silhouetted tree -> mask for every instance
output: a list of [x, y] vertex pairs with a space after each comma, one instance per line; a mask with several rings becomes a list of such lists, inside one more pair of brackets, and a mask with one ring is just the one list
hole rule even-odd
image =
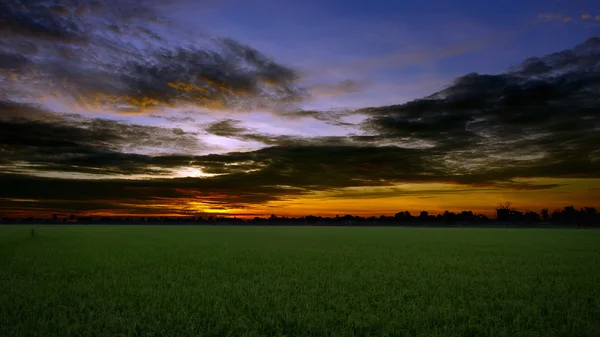
[[512, 203], [507, 201], [508, 202], [500, 203], [497, 209], [497, 220], [500, 221], [505, 221], [509, 220], [510, 215], [512, 208]]
[[540, 219], [540, 215], [533, 211], [526, 211], [524, 215], [526, 221], [531, 223], [532, 222], [538, 222]]
[[565, 206], [562, 212], [563, 213], [562, 220], [569, 223], [573, 224], [577, 221], [578, 215], [578, 211], [572, 206]]
[[457, 216], [458, 220], [462, 221], [466, 221], [471, 222], [475, 220], [475, 217], [471, 210], [467, 211], [463, 211]]
[[401, 222], [408, 221], [412, 219], [412, 217], [409, 211], [402, 211], [397, 213], [396, 213], [394, 217], [396, 220]]
[[563, 220], [563, 215], [562, 210], [558, 209], [555, 209], [551, 215], [550, 218], [551, 216], [552, 221], [558, 222], [562, 222]]
[[541, 218], [545, 221], [547, 221], [549, 218], [549, 210], [547, 208], [543, 208], [541, 211]]
[[448, 222], [452, 222], [456, 221], [456, 214], [447, 210], [446, 210], [443, 215], [442, 217], [444, 221]]

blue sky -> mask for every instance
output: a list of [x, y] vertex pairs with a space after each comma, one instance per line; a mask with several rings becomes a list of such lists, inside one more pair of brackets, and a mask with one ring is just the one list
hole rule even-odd
[[[590, 1], [560, 1], [556, 0], [500, 1], [347, 1], [335, 0], [313, 1], [231, 1], [206, 2], [200, 12], [184, 5], [173, 11], [172, 18], [180, 25], [191, 31], [201, 31], [211, 35], [228, 36], [250, 45], [283, 63], [306, 71], [305, 82], [317, 84], [330, 84], [349, 79], [360, 84], [355, 92], [338, 97], [318, 98], [308, 107], [319, 108], [347, 106], [355, 108], [366, 105], [399, 103], [431, 93], [460, 75], [471, 72], [498, 73], [530, 56], [541, 55], [569, 48], [598, 32], [600, 22], [594, 19], [600, 12], [600, 6]], [[580, 19], [583, 14], [590, 14], [590, 19]]]

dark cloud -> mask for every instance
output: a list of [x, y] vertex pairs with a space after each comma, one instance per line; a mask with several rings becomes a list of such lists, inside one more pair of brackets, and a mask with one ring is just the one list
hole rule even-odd
[[286, 112], [280, 113], [282, 117], [294, 120], [294, 119], [305, 118], [312, 118], [317, 120], [322, 121], [328, 124], [339, 126], [354, 126], [355, 124], [344, 122], [342, 119], [345, 117], [350, 116], [354, 114], [359, 114], [360, 112], [348, 110], [332, 110], [328, 111], [308, 110], [294, 110]]
[[[25, 104], [0, 103], [0, 145], [3, 155], [0, 162], [6, 165], [5, 170], [19, 168], [13, 163], [28, 163], [34, 165], [40, 170], [46, 170], [80, 172], [90, 172], [91, 168], [100, 173], [117, 173], [122, 170], [113, 167], [131, 165], [125, 160], [130, 152], [161, 153], [188, 153], [207, 149], [197, 138], [196, 134], [185, 132], [180, 129], [128, 124], [106, 119], [91, 119], [76, 115], [63, 116], [50, 113]], [[114, 161], [124, 160], [122, 164], [114, 166]], [[80, 159], [85, 158], [84, 163], [78, 164]], [[74, 164], [76, 168], [69, 167]]]
[[[515, 173], [526, 176], [535, 172], [513, 172], [513, 174], [497, 171], [468, 175], [455, 175], [446, 173], [443, 166], [423, 150], [391, 147], [311, 146], [272, 147], [252, 152], [197, 156], [151, 156], [117, 153], [93, 153], [76, 156], [61, 157], [32, 162], [40, 172], [61, 169], [88, 173], [92, 172], [138, 174], [148, 173], [150, 168], [174, 169], [182, 166], [200, 168], [204, 173], [221, 174], [208, 178], [190, 178], [168, 179], [156, 174], [153, 180], [71, 179], [67, 173], [63, 179], [53, 179], [11, 174], [0, 175], [3, 188], [0, 192], [0, 200], [8, 207], [13, 206], [24, 200], [36, 200], [34, 206], [61, 209], [70, 212], [102, 209], [113, 205], [112, 210], [128, 205], [131, 213], [186, 213], [180, 206], [195, 201], [225, 207], [256, 205], [299, 196], [316, 191], [328, 191], [346, 187], [392, 186], [400, 182], [443, 182], [488, 188], [539, 189], [553, 188], [558, 185], [536, 185], [511, 181]], [[151, 208], [155, 204], [163, 205], [159, 210]]]
[[505, 172], [504, 178], [524, 176], [552, 177], [561, 176], [596, 177], [600, 175], [600, 166], [595, 154], [600, 143], [600, 102], [597, 98], [600, 91], [600, 39], [594, 37], [573, 49], [540, 58], [526, 60], [523, 64], [503, 74], [495, 75], [470, 74], [457, 79], [453, 84], [442, 91], [425, 98], [401, 105], [364, 109], [360, 111], [371, 116], [362, 126], [367, 131], [395, 142], [400, 146], [421, 144], [432, 155], [444, 159], [447, 164], [447, 169], [467, 173], [497, 170]]
[[7, 0], [0, 3], [0, 34], [7, 37], [22, 38], [28, 38], [71, 43], [78, 42], [85, 42], [87, 39], [83, 27], [72, 17], [71, 13], [66, 7], [58, 5], [56, 1], [37, 1]]
[[[168, 204], [166, 211], [184, 213], [190, 211], [185, 204], [192, 200], [220, 207], [243, 207], [320, 191], [329, 191], [347, 187], [390, 186], [406, 182], [432, 182], [456, 184], [480, 188], [525, 190], [550, 189], [559, 185], [526, 183], [522, 178], [599, 178], [600, 172], [600, 101], [599, 40], [592, 39], [572, 50], [530, 60], [502, 74], [494, 75], [470, 74], [459, 78], [442, 91], [407, 104], [363, 109], [353, 112], [292, 111], [281, 114], [290, 118], [312, 117], [333, 123], [352, 113], [369, 115], [362, 126], [367, 134], [344, 137], [317, 137], [307, 138], [270, 134], [265, 130], [248, 129], [239, 121], [228, 119], [201, 126], [210, 134], [247, 141], [256, 141], [271, 146], [256, 151], [201, 155], [189, 155], [202, 147], [195, 134], [181, 130], [134, 125], [107, 120], [70, 116], [57, 117], [32, 106], [10, 102], [0, 103], [5, 118], [0, 119], [0, 164], [6, 174], [0, 175], [0, 209], [7, 209], [20, 203], [29, 203], [27, 207], [76, 209], [122, 209], [123, 205], [135, 205], [126, 212], [156, 212], [155, 206]], [[153, 97], [164, 104], [173, 100], [175, 91], [188, 95], [176, 99], [192, 100], [194, 88], [208, 82], [217, 92], [218, 102], [228, 102], [220, 96], [236, 87], [238, 98], [250, 92], [254, 98], [261, 95], [261, 86], [286, 86], [294, 75], [247, 48], [230, 41], [223, 41], [229, 52], [220, 53], [200, 52], [201, 58], [187, 50], [166, 52], [147, 65], [133, 62], [127, 65], [135, 71], [118, 76], [117, 93], [127, 93], [132, 97]], [[211, 177], [167, 179], [180, 168], [196, 169]], [[161, 82], [173, 83], [174, 75], [187, 80], [172, 85], [174, 91], [154, 91]], [[141, 174], [153, 175], [153, 180], [114, 180], [114, 175], [133, 176]], [[245, 70], [221, 73], [221, 67], [204, 67], [212, 59], [217, 64], [238, 67]], [[161, 154], [144, 154], [151, 149], [171, 149]], [[50, 173], [60, 178], [51, 179], [31, 176]], [[93, 90], [84, 83], [81, 90], [102, 92], [102, 88]], [[189, 74], [202, 74], [197, 83]], [[93, 181], [90, 174], [107, 179]], [[87, 179], [73, 179], [75, 174]], [[70, 200], [81, 200], [64, 206]]]
[[[57, 0], [37, 1], [9, 0], [0, 4], [0, 33], [7, 37], [0, 44], [0, 60], [3, 67], [15, 71], [19, 70], [19, 84], [34, 87], [42, 91], [51, 91], [69, 95], [82, 104], [100, 105], [114, 110], [139, 111], [164, 105], [190, 104], [213, 109], [279, 109], [303, 98], [305, 94], [295, 83], [297, 78], [295, 71], [276, 62], [250, 47], [229, 39], [216, 39], [206, 38], [192, 47], [175, 41], [185, 33], [176, 30], [169, 33], [157, 28], [160, 24], [169, 22], [168, 7], [188, 0], [170, 1], [114, 0], [104, 1], [85, 0], [81, 1]], [[34, 49], [24, 48], [27, 43], [34, 44]], [[0, 83], [4, 86], [10, 86], [10, 82]]]
[[7, 38], [28, 38], [40, 41], [46, 41], [68, 43], [92, 43], [102, 34], [94, 29], [110, 29], [118, 31], [132, 29], [136, 23], [144, 23], [164, 21], [168, 21], [168, 17], [162, 15], [160, 9], [186, 1], [175, 0], [171, 1], [120, 0], [6, 0], [0, 4], [0, 30]]
[[5, 53], [0, 51], [0, 69], [16, 69], [14, 70], [20, 69], [26, 66], [30, 63], [29, 59], [22, 55], [14, 53]]
[[232, 190], [227, 184], [213, 183], [207, 180], [186, 178], [176, 179], [132, 180], [94, 180], [56, 179], [18, 175], [0, 174], [0, 183], [4, 188], [0, 190], [0, 215], [13, 214], [17, 209], [29, 214], [42, 212], [49, 214], [59, 212], [71, 213], [90, 212], [98, 214], [104, 212], [130, 214], [203, 214], [203, 209], [187, 203], [196, 201], [212, 208], [246, 208], [248, 204], [259, 204], [274, 200], [284, 199], [305, 192], [295, 189], [254, 186], [250, 189], [244, 186]]
[[227, 40], [221, 40], [224, 49], [219, 52], [181, 47], [171, 50], [164, 50], [148, 55], [140, 61], [130, 61], [123, 65], [118, 79], [114, 79], [117, 85], [108, 90], [84, 83], [77, 83], [77, 91], [84, 94], [84, 100], [102, 93], [106, 95], [106, 102], [135, 108], [182, 102], [217, 109], [224, 108], [248, 110], [260, 108], [269, 109], [275, 105], [301, 99], [300, 91], [294, 87], [295, 75], [293, 71], [270, 60], [252, 48]]
[[269, 146], [369, 146], [377, 145], [376, 139], [369, 139], [358, 136], [325, 136], [305, 137], [286, 135], [277, 135], [265, 133], [257, 130], [244, 127], [242, 121], [228, 119], [215, 122], [203, 126], [207, 132], [214, 135], [236, 139], [243, 141], [250, 141], [262, 143]]

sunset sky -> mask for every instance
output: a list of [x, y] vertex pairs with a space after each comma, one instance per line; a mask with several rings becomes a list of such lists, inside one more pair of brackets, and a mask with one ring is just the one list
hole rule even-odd
[[432, 213], [467, 210], [492, 216], [499, 202], [510, 201], [519, 209], [600, 206], [600, 5], [597, 1], [558, 0], [498, 1], [216, 0], [2, 0], [0, 8], [0, 216], [49, 216], [55, 213], [85, 215], [220, 215], [244, 217], [354, 214], [366, 216], [425, 210]]

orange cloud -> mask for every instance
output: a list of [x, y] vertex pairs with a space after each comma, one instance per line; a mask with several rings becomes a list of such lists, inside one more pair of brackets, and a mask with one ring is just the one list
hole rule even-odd
[[563, 23], [568, 23], [573, 21], [575, 20], [571, 17], [567, 17], [563, 19]]
[[597, 15], [595, 18], [596, 21], [600, 21], [600, 15]]
[[581, 17], [582, 20], [587, 20], [592, 18], [593, 17], [589, 14], [583, 14]]

